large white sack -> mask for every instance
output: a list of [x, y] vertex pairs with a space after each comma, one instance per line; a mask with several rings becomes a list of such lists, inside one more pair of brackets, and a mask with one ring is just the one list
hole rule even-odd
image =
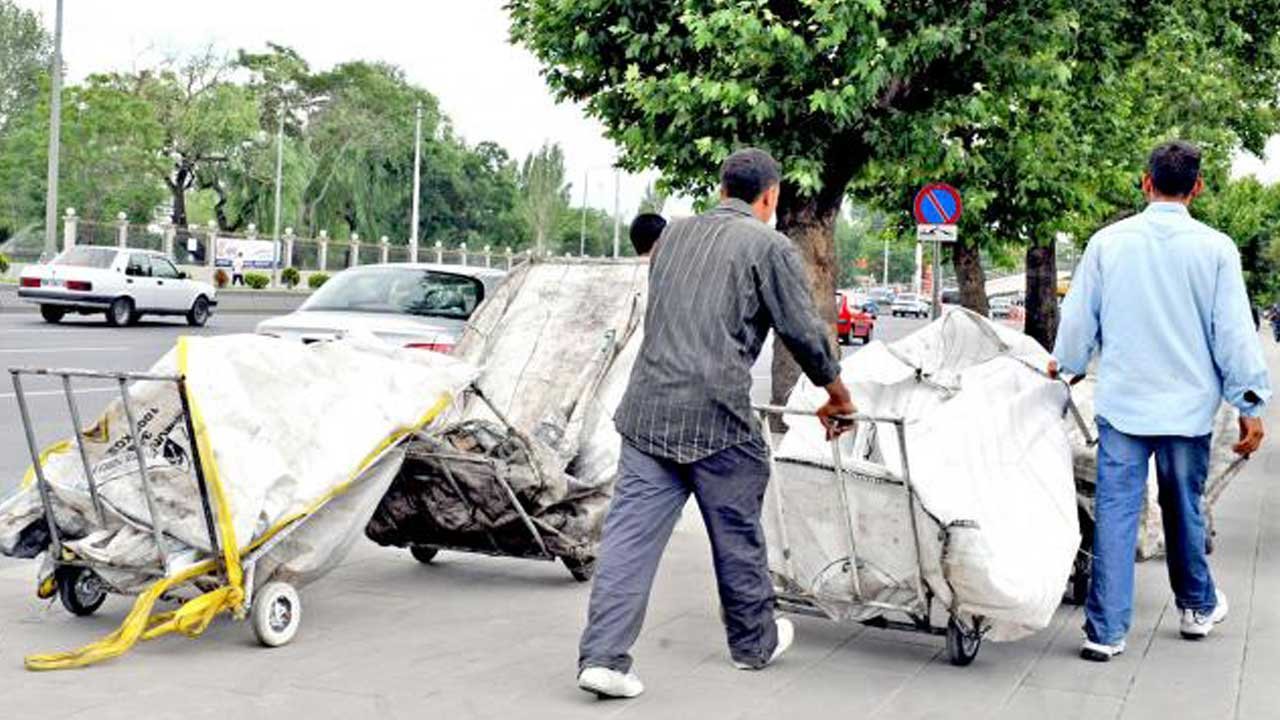
[[[876, 342], [842, 362], [842, 375], [862, 414], [905, 418], [910, 478], [922, 512], [917, 518], [921, 554], [917, 561], [905, 499], [895, 499], [872, 481], [878, 471], [900, 481], [904, 468], [893, 426], [884, 422], [839, 442], [842, 464], [863, 472], [845, 486], [852, 509], [863, 591], [901, 593], [922, 578], [941, 603], [962, 616], [983, 616], [995, 640], [1015, 640], [1047, 625], [1060, 601], [1079, 541], [1070, 445], [1063, 418], [1069, 395], [1065, 386], [1040, 374], [1050, 358], [1033, 340], [964, 310], [951, 310], [938, 321], [893, 344]], [[799, 566], [833, 568], [849, 545], [833, 535], [832, 493], [820, 493], [809, 503], [795, 493], [787, 497], [788, 473], [796, 462], [831, 471], [832, 453], [815, 421], [795, 418], [775, 453], [778, 470], [771, 492], [782, 493], [791, 558], [773, 548], [784, 535], [776, 513], [765, 513], [771, 544], [771, 570], [784, 579]], [[803, 381], [788, 399], [790, 409], [814, 410], [825, 401], [826, 392]], [[787, 580], [812, 592], [828, 580], [850, 586], [828, 571], [826, 577], [792, 577]], [[869, 520], [858, 508], [861, 503], [898, 516]], [[805, 547], [796, 537], [829, 537], [826, 543]], [[919, 575], [903, 574], [913, 563]]]

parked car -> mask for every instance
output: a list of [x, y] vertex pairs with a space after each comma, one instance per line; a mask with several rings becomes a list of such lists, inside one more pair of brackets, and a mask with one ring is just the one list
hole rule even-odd
[[897, 296], [891, 306], [891, 314], [896, 317], [904, 317], [908, 316], [920, 318], [929, 316], [931, 309], [931, 302], [911, 293], [905, 293]]
[[869, 299], [880, 306], [891, 306], [895, 298], [895, 292], [890, 288], [882, 288], [872, 289], [869, 294]]
[[874, 319], [879, 317], [880, 307], [876, 300], [868, 298], [859, 306], [862, 310], [870, 315]]
[[852, 344], [853, 339], [859, 338], [865, 343], [870, 342], [874, 331], [875, 320], [873, 316], [850, 302], [848, 296], [843, 293], [837, 292], [835, 297], [836, 301], [836, 326], [838, 342], [845, 345]]
[[990, 317], [994, 319], [1005, 318], [1010, 317], [1013, 307], [1013, 302], [1011, 298], [1007, 297], [997, 297], [991, 299], [989, 303]]
[[335, 339], [351, 332], [367, 332], [390, 344], [448, 353], [452, 350], [472, 313], [496, 289], [507, 273], [489, 268], [428, 264], [385, 264], [354, 267], [339, 272], [311, 295], [296, 312], [261, 322], [255, 330], [260, 334], [308, 343]]
[[215, 288], [210, 284], [189, 279], [185, 273], [178, 270], [167, 256], [156, 251], [87, 246], [75, 246], [61, 253], [48, 263], [28, 265], [20, 275], [18, 297], [38, 305], [42, 316], [47, 322], [58, 323], [69, 313], [88, 314], [103, 313], [111, 326], [131, 325], [144, 315], [184, 316], [190, 325], [200, 327], [207, 322], [217, 304]]

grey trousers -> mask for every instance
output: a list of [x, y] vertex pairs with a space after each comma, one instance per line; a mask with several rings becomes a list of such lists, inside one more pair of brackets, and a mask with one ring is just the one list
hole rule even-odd
[[663, 552], [690, 493], [695, 496], [710, 538], [723, 618], [732, 659], [753, 667], [763, 667], [776, 647], [775, 598], [767, 567], [766, 545], [759, 518], [770, 470], [763, 450], [750, 446], [734, 446], [697, 462], [684, 464], [645, 454], [624, 441], [615, 493], [605, 524], [591, 596], [587, 624], [580, 642], [579, 669], [592, 665], [627, 672], [633, 663], [629, 651], [638, 637], [645, 616], [651, 587]]

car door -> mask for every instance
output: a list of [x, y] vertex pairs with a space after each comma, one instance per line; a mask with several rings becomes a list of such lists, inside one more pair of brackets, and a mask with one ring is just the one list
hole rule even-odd
[[175, 267], [167, 258], [152, 256], [151, 261], [152, 275], [156, 283], [156, 308], [165, 312], [186, 312], [194, 301], [190, 285], [180, 277], [179, 271]]
[[155, 281], [152, 277], [152, 269], [151, 258], [148, 254], [135, 252], [129, 254], [125, 269], [125, 292], [134, 300], [135, 310], [152, 309], [157, 301]]

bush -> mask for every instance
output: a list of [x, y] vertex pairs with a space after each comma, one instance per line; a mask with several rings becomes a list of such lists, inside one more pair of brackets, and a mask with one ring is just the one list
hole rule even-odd
[[219, 289], [223, 289], [227, 287], [229, 280], [228, 274], [223, 269], [217, 269], [213, 276], [214, 285]]
[[286, 267], [281, 273], [281, 281], [286, 287], [291, 289], [295, 287], [300, 283], [301, 279], [299, 271], [293, 267]]
[[262, 289], [267, 287], [270, 283], [270, 276], [260, 273], [246, 273], [244, 277], [245, 282], [251, 289]]
[[308, 286], [313, 290], [320, 288], [330, 277], [327, 273], [317, 272], [310, 275], [308, 279]]
[[8, 257], [4, 253], [0, 253], [0, 275], [3, 275], [7, 273], [10, 267], [10, 263]]

